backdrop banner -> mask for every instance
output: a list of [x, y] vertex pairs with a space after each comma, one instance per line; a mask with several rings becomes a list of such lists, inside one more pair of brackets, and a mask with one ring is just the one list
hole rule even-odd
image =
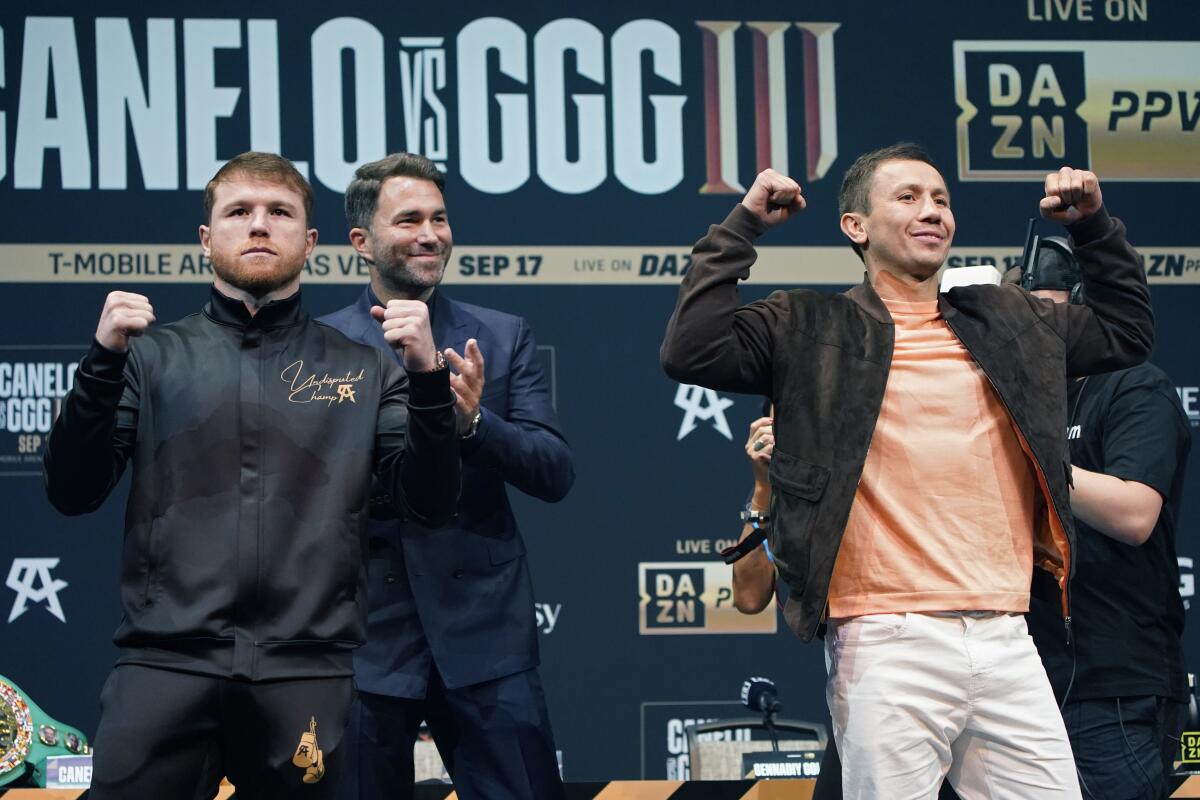
[[[357, 164], [403, 149], [423, 153], [443, 167], [456, 242], [444, 289], [456, 298], [525, 316], [533, 329], [578, 466], [575, 488], [565, 501], [550, 506], [512, 492], [534, 575], [544, 684], [568, 780], [687, 777], [681, 725], [737, 713], [738, 687], [751, 674], [776, 680], [787, 718], [826, 721], [822, 648], [798, 642], [774, 610], [746, 618], [732, 609], [731, 574], [716, 552], [736, 537], [751, 477], [741, 444], [762, 400], [673, 384], [658, 366], [658, 349], [693, 242], [723, 218], [768, 165], [801, 181], [809, 208], [765, 237], [744, 298], [759, 298], [779, 286], [841, 291], [861, 280], [862, 267], [837, 228], [837, 196], [842, 174], [857, 154], [907, 139], [928, 148], [948, 180], [959, 229], [948, 265], [1014, 264], [1048, 172], [1066, 164], [1098, 172], [1106, 203], [1143, 254], [1157, 318], [1155, 361], [1171, 375], [1194, 427], [1200, 424], [1200, 362], [1195, 357], [1200, 296], [1200, 233], [1191, 223], [1200, 171], [1200, 19], [1192, 4], [1150, 0], [1007, 0], [978, 4], [931, 0], [919, 6], [866, 0], [661, 4], [616, 0], [574, 8], [529, 4], [497, 10], [474, 3], [442, 3], [412, 11], [353, 0], [250, 10], [243, 2], [176, 3], [148, 16], [144, 2], [18, 2], [0, 9], [0, 359], [0, 508], [0, 668], [57, 718], [94, 734], [100, 689], [116, 656], [109, 638], [119, 622], [118, 566], [126, 485], [93, 515], [66, 519], [49, 508], [40, 482], [40, 453], [109, 290], [124, 288], [148, 295], [160, 320], [174, 320], [202, 307], [213, 272], [198, 246], [202, 188], [222, 162], [248, 148], [281, 152], [314, 184], [319, 243], [304, 272], [304, 304], [319, 315], [355, 300], [368, 268], [349, 246], [340, 197]], [[1200, 472], [1193, 452], [1178, 538], [1184, 602], [1193, 598]], [[1185, 644], [1192, 666], [1200, 664], [1200, 633], [1189, 628]]]

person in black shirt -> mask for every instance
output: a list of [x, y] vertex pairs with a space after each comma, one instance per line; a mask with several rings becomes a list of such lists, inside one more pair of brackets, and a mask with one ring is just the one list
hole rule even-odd
[[[1079, 575], [1072, 585], [1073, 647], [1064, 637], [1058, 604], [1032, 597], [1028, 624], [1062, 708], [1085, 798], [1166, 798], [1172, 761], [1179, 751], [1178, 735], [1189, 695], [1181, 645], [1184, 611], [1180, 594], [1175, 534], [1192, 432], [1172, 382], [1160, 369], [1147, 362], [1135, 367], [1074, 380], [1069, 388], [1066, 438], [1072, 467], [1071, 505], [1078, 531], [1075, 559]], [[1080, 279], [1067, 242], [1052, 239], [1035, 260], [1036, 269], [1026, 274], [1027, 288], [1057, 302], [1068, 302]]]
[[108, 296], [92, 343], [50, 436], [43, 464], [48, 500], [63, 514], [85, 514], [101, 506], [129, 465], [132, 476], [125, 518], [121, 589], [123, 618], [114, 638], [121, 655], [103, 690], [90, 800], [213, 797], [222, 774], [231, 777], [239, 798], [319, 800], [333, 795], [352, 692], [352, 650], [365, 640], [367, 522], [372, 472], [388, 490], [394, 512], [431, 527], [444, 524], [454, 511], [462, 477], [449, 373], [433, 342], [425, 304], [395, 300], [371, 310], [388, 344], [403, 351], [403, 366], [387, 354], [352, 341], [306, 314], [300, 302], [299, 275], [318, 237], [311, 220], [312, 189], [290, 163], [274, 154], [245, 153], [221, 167], [207, 187], [200, 245], [213, 264], [215, 281], [203, 311], [158, 327], [148, 296], [117, 291]]

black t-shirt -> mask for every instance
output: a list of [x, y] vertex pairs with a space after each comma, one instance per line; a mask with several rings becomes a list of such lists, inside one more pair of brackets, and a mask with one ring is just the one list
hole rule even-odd
[[[1162, 511], [1150, 537], [1140, 548], [1123, 544], [1076, 520], [1077, 538], [1070, 602], [1075, 646], [1075, 675], [1069, 698], [1076, 699], [1150, 694], [1186, 701], [1187, 689], [1181, 642], [1185, 614], [1180, 595], [1175, 533], [1191, 436], [1190, 427], [1172, 383], [1158, 367], [1148, 364], [1074, 381], [1069, 391], [1067, 436], [1072, 464], [1079, 468], [1145, 484], [1164, 496]], [[1067, 644], [1060, 605], [1032, 598], [1028, 624], [1060, 701], [1072, 676], [1072, 651]]]

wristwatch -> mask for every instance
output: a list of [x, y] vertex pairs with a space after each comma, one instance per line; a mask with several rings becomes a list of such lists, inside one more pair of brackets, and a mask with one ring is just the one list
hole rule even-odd
[[768, 511], [752, 509], [748, 503], [741, 511], [739, 515], [741, 520], [756, 529], [766, 528], [770, 520], [770, 515]]
[[[764, 543], [768, 536], [768, 525], [770, 516], [767, 511], [754, 510], [748, 502], [739, 515], [741, 519], [752, 527], [753, 532], [748, 534], [736, 544], [719, 551], [725, 564], [733, 564]], [[768, 548], [768, 556], [770, 559], [770, 552]]]
[[58, 722], [44, 712], [10, 680], [0, 674], [0, 787], [17, 781], [32, 769], [33, 781], [26, 781], [27, 785], [45, 786], [45, 762], [48, 757], [58, 755], [88, 755], [92, 751], [85, 736], [78, 730]]
[[435, 365], [433, 368], [426, 370], [421, 370], [422, 373], [432, 373], [447, 369], [447, 363], [443, 354], [440, 350], [435, 349]]
[[475, 435], [482, 417], [482, 409], [479, 408], [470, 423], [467, 431], [459, 436], [460, 440], [466, 440], [471, 439]]

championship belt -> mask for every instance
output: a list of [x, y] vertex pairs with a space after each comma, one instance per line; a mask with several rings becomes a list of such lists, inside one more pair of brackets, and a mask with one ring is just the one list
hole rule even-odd
[[59, 755], [88, 755], [91, 751], [85, 736], [76, 729], [59, 723], [44, 712], [10, 680], [0, 674], [0, 787], [19, 780], [29, 772], [33, 772], [33, 780], [27, 784], [45, 785], [45, 762], [48, 757]]

